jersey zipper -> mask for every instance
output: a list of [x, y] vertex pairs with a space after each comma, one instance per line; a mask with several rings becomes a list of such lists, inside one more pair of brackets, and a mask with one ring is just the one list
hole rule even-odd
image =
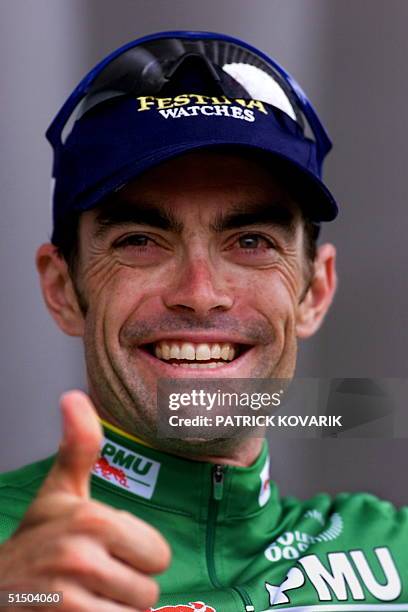
[[[212, 494], [209, 501], [206, 546], [206, 556], [208, 572], [211, 583], [217, 588], [223, 588], [217, 577], [215, 567], [215, 557], [214, 552], [216, 523], [220, 502], [223, 498], [226, 466], [217, 464], [213, 467], [212, 474]], [[247, 592], [241, 587], [231, 587], [240, 597], [243, 602], [245, 612], [255, 612], [255, 609]]]
[[222, 500], [223, 494], [225, 470], [225, 466], [219, 465], [215, 465], [212, 470], [212, 493], [209, 500], [208, 517], [206, 540], [206, 555], [209, 578], [214, 587], [221, 588], [222, 586], [217, 577], [215, 569], [214, 553], [215, 535], [216, 523], [220, 501]]

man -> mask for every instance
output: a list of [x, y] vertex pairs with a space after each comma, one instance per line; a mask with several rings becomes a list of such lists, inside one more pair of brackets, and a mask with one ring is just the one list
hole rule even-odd
[[[77, 390], [62, 396], [63, 436], [57, 456], [1, 477], [0, 591], [14, 592], [14, 604], [20, 606], [24, 593], [63, 593], [62, 609], [94, 611], [145, 610], [219, 612], [256, 612], [282, 608], [296, 610], [408, 610], [408, 513], [367, 494], [330, 496], [323, 494], [305, 502], [279, 498], [275, 485], [269, 483], [268, 449], [263, 438], [249, 436], [170, 438], [158, 434], [157, 384], [160, 379], [285, 379], [294, 376], [298, 338], [307, 338], [318, 329], [330, 305], [336, 286], [334, 246], [326, 244], [316, 247], [319, 222], [334, 220], [338, 208], [319, 175], [331, 143], [303, 92], [281, 68], [245, 43], [220, 35], [178, 32], [154, 35], [131, 43], [112, 54], [83, 79], [46, 133], [54, 149], [54, 226], [52, 242], [39, 247], [37, 261], [45, 303], [63, 332], [84, 338], [89, 397]], [[304, 136], [304, 123], [308, 123], [312, 136]]]

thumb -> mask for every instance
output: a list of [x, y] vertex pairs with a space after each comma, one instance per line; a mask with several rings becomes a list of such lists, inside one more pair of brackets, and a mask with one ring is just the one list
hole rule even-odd
[[55, 492], [66, 492], [82, 498], [89, 498], [89, 491], [90, 473], [99, 453], [102, 440], [102, 431], [95, 408], [86, 394], [80, 391], [76, 390], [62, 394], [60, 401], [63, 424], [63, 434], [57, 458], [41, 490], [41, 494]]

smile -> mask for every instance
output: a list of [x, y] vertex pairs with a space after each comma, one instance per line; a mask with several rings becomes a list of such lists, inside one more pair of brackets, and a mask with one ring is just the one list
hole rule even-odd
[[224, 368], [233, 362], [251, 347], [247, 345], [229, 342], [201, 342], [197, 343], [180, 340], [173, 340], [168, 339], [157, 341], [153, 343], [144, 345], [142, 348], [158, 359], [176, 368], [179, 367], [195, 369], [203, 369]]

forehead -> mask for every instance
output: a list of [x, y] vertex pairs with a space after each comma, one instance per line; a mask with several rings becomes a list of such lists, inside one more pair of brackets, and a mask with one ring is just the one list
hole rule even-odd
[[125, 185], [107, 198], [102, 205], [87, 213], [95, 223], [108, 223], [120, 215], [126, 218], [126, 209], [146, 209], [151, 208], [165, 210], [175, 218], [186, 221], [198, 213], [202, 218], [214, 217], [233, 210], [240, 213], [250, 212], [264, 206], [284, 216], [286, 210], [287, 222], [301, 216], [299, 207], [292, 199], [285, 184], [280, 178], [271, 161], [249, 152], [216, 149], [190, 152], [161, 164]]

